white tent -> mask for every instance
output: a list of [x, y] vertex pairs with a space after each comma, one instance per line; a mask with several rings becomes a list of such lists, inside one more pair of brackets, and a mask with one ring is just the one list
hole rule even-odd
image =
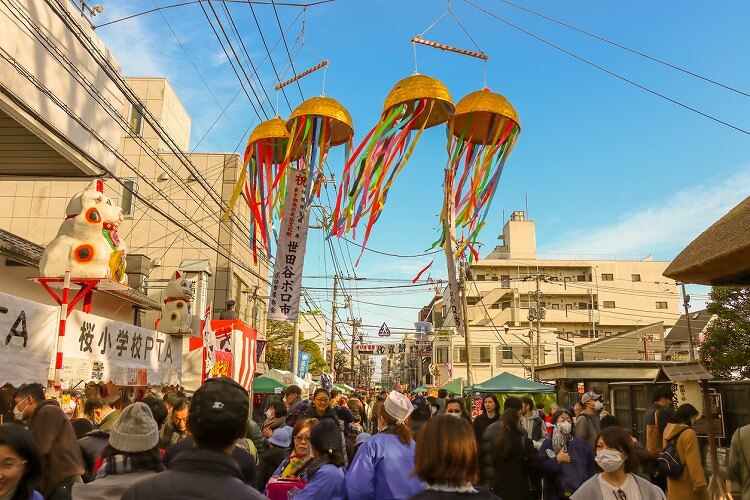
[[310, 383], [288, 371], [274, 369], [270, 369], [262, 375], [271, 378], [287, 385], [298, 385], [302, 389], [303, 393], [307, 393], [310, 387]]

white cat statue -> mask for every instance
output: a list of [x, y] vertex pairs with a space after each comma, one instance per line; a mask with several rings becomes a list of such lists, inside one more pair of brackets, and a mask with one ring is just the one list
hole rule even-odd
[[192, 334], [191, 322], [192, 320], [191, 306], [194, 296], [193, 288], [191, 282], [183, 277], [179, 271], [175, 271], [170, 281], [165, 288], [161, 316], [158, 323], [157, 330], [164, 333], [173, 334]]
[[66, 209], [66, 216], [56, 236], [44, 250], [39, 265], [42, 276], [49, 277], [61, 277], [69, 270], [72, 277], [109, 279], [125, 284], [127, 283], [125, 254], [127, 249], [118, 236], [117, 229], [124, 218], [121, 208], [112, 204], [111, 199], [104, 194], [103, 180], [94, 180], [86, 188], [71, 199]]

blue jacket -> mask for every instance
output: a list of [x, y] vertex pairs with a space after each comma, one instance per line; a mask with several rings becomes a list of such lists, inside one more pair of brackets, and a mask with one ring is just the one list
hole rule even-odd
[[308, 478], [306, 473], [304, 477], [308, 482], [304, 489], [294, 496], [294, 500], [304, 500], [308, 499], [313, 500], [323, 499], [328, 500], [346, 500], [346, 473], [344, 469], [331, 464], [325, 464], [314, 472], [311, 478]]
[[561, 490], [561, 484], [560, 479], [564, 479], [565, 484], [579, 487], [588, 479], [596, 474], [598, 470], [594, 461], [594, 455], [588, 443], [583, 438], [575, 437], [567, 444], [567, 450], [572, 462], [561, 464], [557, 462], [556, 455], [550, 457], [547, 450], [554, 454], [551, 438], [547, 438], [543, 443], [539, 451], [539, 455], [544, 472], [544, 500], [556, 500], [567, 498]]
[[415, 445], [413, 441], [408, 445], [404, 445], [391, 429], [374, 435], [362, 444], [348, 470], [346, 486], [349, 500], [389, 500], [406, 499], [424, 490], [423, 482], [413, 474], [415, 466]]

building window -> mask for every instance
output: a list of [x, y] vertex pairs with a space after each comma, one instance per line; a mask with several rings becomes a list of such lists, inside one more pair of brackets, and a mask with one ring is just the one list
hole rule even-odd
[[476, 305], [479, 301], [479, 297], [467, 297], [466, 299], [467, 305], [471, 306]]
[[448, 362], [448, 347], [439, 347], [435, 348], [435, 363], [444, 363]]
[[615, 308], [615, 301], [603, 301], [603, 307], [606, 308]]
[[455, 347], [454, 350], [454, 358], [453, 362], [456, 363], [466, 363], [466, 352], [465, 348], [461, 347]]
[[560, 348], [559, 354], [560, 356], [560, 361], [563, 362], [568, 362], [573, 361], [573, 348], [567, 347], [563, 348]]
[[496, 365], [498, 368], [504, 365], [513, 364], [518, 364], [519, 361], [514, 355], [512, 347], [508, 346], [497, 346], [497, 363]]
[[666, 302], [657, 301], [656, 304], [656, 309], [668, 309], [668, 303]]
[[577, 281], [579, 282], [583, 282], [587, 281], [586, 279], [586, 275], [577, 275]]
[[501, 287], [504, 288], [510, 288], [510, 276], [508, 275], [501, 275], [500, 277], [501, 283]]
[[131, 104], [130, 110], [129, 123], [130, 132], [134, 135], [141, 136], [143, 131], [143, 109], [141, 104], [136, 104], [138, 105]]
[[476, 277], [476, 281], [485, 281], [485, 275], [483, 274], [477, 274]]
[[493, 303], [492, 305], [491, 303], [490, 309], [499, 309], [501, 308], [501, 304], [497, 303]]
[[559, 310], [560, 308], [560, 304], [552, 304], [551, 306], [553, 310]]
[[578, 308], [581, 309], [589, 309], [590, 306], [589, 303], [583, 302], [579, 302], [578, 304]]
[[614, 279], [613, 274], [603, 273], [601, 276], [602, 281], [613, 281]]
[[122, 190], [120, 204], [125, 218], [133, 218], [134, 216], [135, 201], [138, 188], [137, 183], [133, 180], [125, 179], [122, 183]]
[[474, 349], [478, 349], [479, 361], [479, 363], [490, 363], [491, 361], [491, 350], [489, 346], [481, 346], [477, 348]]
[[502, 310], [507, 309], [511, 307], [511, 302], [509, 301], [503, 301], [501, 304]]
[[640, 274], [631, 274], [631, 278], [632, 282], [639, 282], [641, 281], [641, 277]]

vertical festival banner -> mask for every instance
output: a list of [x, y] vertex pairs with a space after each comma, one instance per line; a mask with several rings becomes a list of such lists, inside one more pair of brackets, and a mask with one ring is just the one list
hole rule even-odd
[[268, 315], [268, 319], [292, 322], [296, 322], [298, 317], [303, 268], [310, 210], [306, 210], [305, 191], [307, 180], [307, 172], [290, 168], [288, 174], [287, 188], [284, 212], [281, 220], [280, 233], [278, 238]]

